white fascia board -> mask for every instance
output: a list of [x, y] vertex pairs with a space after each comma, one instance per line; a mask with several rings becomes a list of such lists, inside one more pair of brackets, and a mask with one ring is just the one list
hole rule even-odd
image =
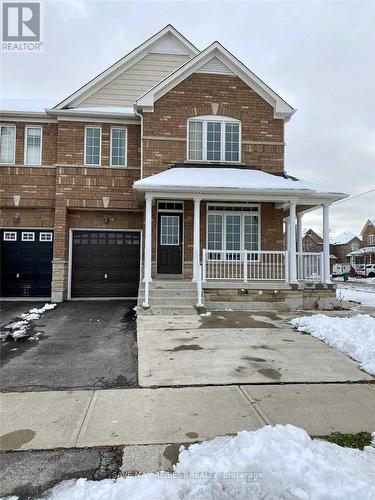
[[303, 200], [303, 204], [319, 204], [336, 201], [347, 197], [348, 195], [341, 193], [314, 193], [308, 189], [294, 190], [273, 189], [269, 190], [265, 189], [252, 189], [220, 188], [211, 188], [207, 187], [201, 188], [177, 187], [165, 186], [151, 186], [144, 185], [140, 187], [133, 185], [133, 190], [141, 192], [147, 192], [151, 191], [157, 193], [167, 193], [169, 192], [187, 194], [185, 193], [204, 194], [214, 194], [219, 197], [226, 194], [242, 196], [246, 196], [250, 195], [262, 197], [266, 196], [269, 201], [288, 201], [291, 199], [298, 201], [301, 197], [301, 203]]
[[81, 112], [79, 109], [67, 109], [65, 110], [47, 109], [46, 112], [48, 115], [55, 116], [59, 119], [64, 119], [73, 121], [77, 120], [78, 122], [84, 118], [89, 119], [97, 119], [102, 121], [106, 119], [110, 119], [125, 120], [129, 122], [133, 122], [136, 124], [140, 123], [140, 120], [138, 116], [134, 116], [134, 114], [108, 111], [88, 111], [86, 110]]
[[232, 71], [236, 75], [270, 104], [275, 108], [275, 118], [289, 119], [296, 110], [285, 101], [277, 94], [218, 42], [214, 42], [203, 51], [194, 57], [142, 95], [137, 101], [137, 107], [152, 107], [154, 102], [210, 60], [216, 57]]
[[57, 121], [46, 114], [48, 113], [42, 112], [18, 111], [4, 110], [0, 110], [1, 120], [6, 121], [12, 121], [16, 122], [20, 121], [31, 122], [50, 122], [52, 123]]
[[130, 67], [137, 62], [166, 34], [170, 34], [176, 37], [181, 44], [185, 47], [187, 51], [192, 57], [199, 53], [198, 49], [182, 35], [171, 25], [167, 26], [137, 47], [108, 68], [102, 72], [65, 99], [56, 105], [53, 109], [62, 109], [70, 105], [77, 105], [91, 95], [100, 88], [108, 83], [122, 72]]

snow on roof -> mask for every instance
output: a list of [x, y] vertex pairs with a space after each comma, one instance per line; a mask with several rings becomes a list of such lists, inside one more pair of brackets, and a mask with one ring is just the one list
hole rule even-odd
[[310, 230], [311, 231], [321, 238], [322, 238], [322, 234], [318, 231], [311, 228], [312, 227], [306, 228], [306, 227], [302, 229], [302, 235], [303, 237], [306, 236], [307, 232], [308, 234]]
[[349, 243], [349, 242], [355, 238], [359, 237], [353, 233], [349, 231], [347, 231], [342, 233], [337, 236], [332, 237], [330, 240], [330, 244], [333, 245], [341, 245]]
[[375, 254], [375, 246], [370, 246], [372, 247], [364, 247], [353, 251], [346, 255], [349, 257], [350, 256], [357, 256], [365, 254]]
[[56, 115], [74, 114], [79, 115], [119, 115], [129, 117], [136, 117], [133, 106], [102, 106], [100, 107], [81, 107], [62, 109], [48, 109], [47, 111], [49, 114]]
[[179, 167], [170, 169], [146, 178], [136, 181], [133, 186], [135, 189], [143, 191], [148, 190], [168, 189], [172, 190], [187, 191], [193, 189], [196, 191], [200, 190], [207, 191], [220, 191], [224, 189], [234, 190], [263, 191], [305, 191], [315, 194], [332, 194], [341, 195], [340, 198], [346, 196], [334, 190], [330, 190], [316, 184], [309, 182], [271, 174], [262, 171], [243, 168], [213, 167]]

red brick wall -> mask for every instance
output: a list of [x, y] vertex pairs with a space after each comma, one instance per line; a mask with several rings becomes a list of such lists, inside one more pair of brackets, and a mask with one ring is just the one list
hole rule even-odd
[[369, 225], [365, 230], [363, 233], [362, 238], [363, 238], [362, 241], [361, 247], [364, 247], [371, 246], [373, 245], [369, 245], [368, 240], [369, 235], [373, 235], [374, 237], [374, 246], [375, 244], [375, 228], [373, 225]]
[[[242, 162], [248, 165], [257, 166], [268, 172], [282, 172], [284, 168], [284, 148], [282, 144], [284, 140], [284, 125], [282, 120], [273, 118], [274, 110], [269, 104], [237, 77], [218, 75], [194, 74], [187, 78], [155, 103], [154, 113], [144, 113], [144, 172], [145, 176], [162, 171], [173, 163], [180, 163], [186, 160], [186, 148], [187, 118], [196, 116], [213, 114], [212, 103], [219, 104], [217, 115], [227, 116], [241, 120], [242, 126], [242, 141], [260, 142], [264, 144], [242, 144]], [[168, 137], [181, 139], [177, 141], [146, 139], [150, 137]], [[273, 142], [278, 144], [268, 144]]]
[[[88, 125], [96, 126], [99, 124], [94, 124], [86, 123], [65, 121], [67, 122], [59, 122], [58, 126], [57, 155], [57, 163], [60, 165], [84, 165], [84, 143], [85, 127]], [[140, 167], [140, 125], [127, 125], [128, 135], [128, 148], [127, 167]], [[101, 166], [109, 166], [110, 162], [110, 124], [102, 124], [102, 149]]]

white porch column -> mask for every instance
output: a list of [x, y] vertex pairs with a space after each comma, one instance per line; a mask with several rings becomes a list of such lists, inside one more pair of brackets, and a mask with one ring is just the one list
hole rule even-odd
[[145, 238], [144, 261], [144, 277], [143, 281], [148, 282], [152, 281], [151, 275], [152, 257], [152, 199], [153, 199], [152, 195], [146, 194], [145, 197], [146, 208], [145, 227]]
[[198, 198], [194, 198], [194, 219], [193, 242], [193, 281], [197, 281], [198, 277], [200, 261], [200, 203], [201, 199], [197, 197]]
[[324, 275], [323, 279], [325, 283], [331, 283], [330, 276], [330, 259], [329, 236], [329, 205], [324, 203], [323, 208], [323, 260], [324, 262], [323, 267], [324, 271]]
[[296, 224], [295, 226], [296, 218], [296, 201], [290, 201], [289, 206], [289, 242], [290, 246], [288, 250], [289, 250], [289, 283], [297, 283], [297, 274], [296, 251]]
[[297, 244], [298, 252], [302, 252], [303, 250], [303, 242], [302, 223], [302, 213], [298, 213], [297, 216], [297, 231], [298, 237]]

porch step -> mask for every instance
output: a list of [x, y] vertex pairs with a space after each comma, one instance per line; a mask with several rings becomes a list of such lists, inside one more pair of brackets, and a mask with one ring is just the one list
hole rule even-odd
[[188, 307], [182, 306], [174, 306], [170, 305], [164, 306], [157, 306], [153, 305], [148, 309], [144, 309], [141, 307], [137, 307], [137, 314], [147, 316], [159, 316], [163, 315], [170, 316], [196, 315], [198, 314], [197, 310], [192, 306]]
[[[174, 306], [172, 307], [179, 306], [177, 307], [184, 306], [195, 306], [197, 299], [195, 296], [191, 297], [187, 297], [165, 296], [160, 297], [159, 295], [154, 292], [149, 295], [149, 300], [152, 307], [157, 306]], [[138, 300], [138, 305], [142, 305], [144, 301], [144, 295], [139, 295]]]
[[188, 281], [168, 279], [164, 280], [156, 279], [150, 283], [149, 292], [149, 297], [150, 309], [143, 309], [144, 295], [144, 282], [140, 283], [138, 298], [138, 315], [196, 315], [197, 311], [195, 307], [197, 299], [196, 284], [189, 280]]
[[[196, 290], [196, 283], [191, 281], [175, 280], [153, 280], [150, 284], [150, 290], [189, 290]], [[140, 290], [144, 290], [144, 283], [145, 282], [141, 281], [139, 287]]]
[[[178, 289], [155, 289], [150, 286], [149, 293], [149, 297], [156, 297], [156, 296], [160, 298], [165, 297], [188, 298], [196, 298], [197, 293], [195, 288], [195, 290], [176, 288]], [[144, 289], [139, 289], [139, 297], [144, 297]]]

